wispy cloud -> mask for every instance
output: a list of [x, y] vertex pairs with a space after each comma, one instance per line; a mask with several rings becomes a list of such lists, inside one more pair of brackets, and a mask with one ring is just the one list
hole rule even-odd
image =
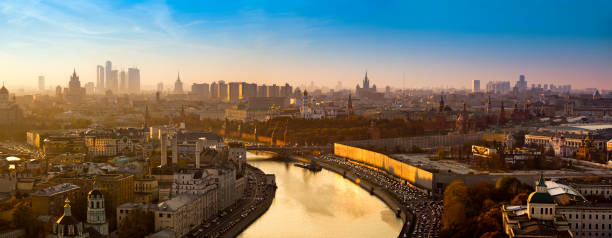
[[78, 0], [74, 1], [65, 1], [7, 0], [0, 3], [0, 15], [7, 20], [3, 28], [7, 29], [24, 28], [29, 30], [28, 34], [42, 34], [51, 32], [66, 35], [72, 37], [81, 37], [85, 38], [96, 37], [101, 37], [106, 39], [129, 38], [133, 39], [138, 38], [145, 39], [164, 38], [179, 39], [184, 32], [180, 31], [182, 27], [173, 20], [170, 9], [165, 3], [157, 1], [144, 3], [123, 8], [117, 8], [103, 1], [95, 2]]

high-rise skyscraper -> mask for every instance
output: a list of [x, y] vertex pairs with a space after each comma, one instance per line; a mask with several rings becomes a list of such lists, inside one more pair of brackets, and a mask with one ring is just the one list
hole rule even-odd
[[257, 96], [257, 84], [253, 83], [252, 84], [248, 83], [243, 83], [242, 88], [242, 97], [246, 99]]
[[163, 87], [164, 89], [163, 82], [159, 82], [157, 85], [157, 92], [163, 92]]
[[112, 65], [111, 61], [106, 61], [105, 74], [105, 84], [104, 90], [109, 89], [111, 89], [111, 84], [112, 78], [111, 73], [112, 69]]
[[98, 65], [97, 68], [96, 72], [97, 74], [97, 90], [95, 90], [99, 93], [104, 93], [105, 86], [105, 73], [104, 68], [102, 65]]
[[263, 85], [258, 86], [257, 93], [257, 97], [268, 97], [268, 86], [266, 86], [265, 84]]
[[279, 97], [280, 91], [280, 87], [275, 84], [274, 84], [268, 88], [268, 97]]
[[477, 93], [480, 92], [480, 80], [473, 80], [473, 84], [472, 91], [473, 93]]
[[210, 97], [214, 99], [218, 98], [219, 96], [219, 88], [217, 83], [216, 82], [212, 82], [210, 86]]
[[219, 99], [223, 101], [227, 101], [229, 99], [228, 94], [229, 94], [228, 85], [224, 82], [226, 81], [221, 80], [218, 82], [219, 92]]
[[113, 93], [117, 93], [119, 88], [118, 81], [118, 74], [119, 74], [118, 70], [111, 70], [109, 74], [107, 76], [106, 88], [107, 90], [111, 90]]
[[528, 85], [524, 75], [520, 75], [518, 80], [515, 86], [517, 90], [521, 92], [526, 91], [528, 87], [527, 85]]
[[502, 94], [506, 93], [510, 91], [510, 82], [508, 81], [491, 81], [487, 83], [486, 88], [486, 92], [489, 93], [493, 93]]
[[236, 101], [242, 98], [242, 83], [238, 82], [230, 82], [229, 85], [229, 100], [232, 101]]
[[280, 92], [280, 96], [283, 97], [291, 97], [293, 93], [293, 88], [287, 83], [283, 86], [281, 86]]
[[127, 75], [125, 71], [126, 70], [121, 70], [119, 74], [119, 79], [120, 77], [119, 83], [120, 81], [120, 87], [119, 91], [122, 92], [126, 92], [127, 90]]
[[45, 80], [44, 76], [39, 76], [38, 79], [38, 86], [39, 92], [44, 92], [45, 90]]
[[56, 86], [55, 91], [55, 93], [56, 97], [61, 99], [63, 97], [62, 92], [62, 88], [60, 85]]
[[191, 88], [191, 93], [195, 95], [199, 96], [203, 98], [208, 98], [209, 96], [209, 84], [205, 83], [200, 84], [194, 83]]
[[92, 93], [93, 95], [95, 91], [94, 88], [95, 90], [94, 84], [93, 82], [86, 82], [84, 86], [86, 94], [91, 95]]
[[131, 93], [139, 93], [140, 91], [140, 73], [139, 69], [135, 68], [128, 68], [128, 92]]

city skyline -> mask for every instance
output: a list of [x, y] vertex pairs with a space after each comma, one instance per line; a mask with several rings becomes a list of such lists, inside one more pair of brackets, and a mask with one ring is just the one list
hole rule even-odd
[[96, 82], [96, 66], [108, 60], [141, 69], [142, 89], [153, 89], [158, 82], [172, 86], [178, 70], [185, 85], [223, 80], [227, 82], [252, 82], [260, 84], [287, 83], [294, 85], [311, 84], [333, 88], [339, 81], [348, 89], [353, 89], [361, 80], [365, 70], [380, 88], [389, 85], [394, 88], [441, 88], [450, 87], [470, 89], [473, 80], [480, 80], [482, 85], [490, 81], [515, 81], [523, 74], [529, 83], [571, 84], [580, 81], [574, 88], [610, 88], [606, 84], [612, 77], [611, 40], [612, 34], [609, 30], [612, 4], [604, 1], [587, 2], [569, 1], [562, 3], [499, 3], [479, 2], [494, 10], [487, 14], [460, 3], [445, 2], [445, 7], [437, 8], [434, 3], [393, 2], [377, 5], [359, 2], [350, 5], [341, 1], [326, 7], [322, 2], [292, 2], [283, 4], [219, 3], [111, 2], [40, 2], [6, 1], [0, 4], [1, 34], [0, 61], [6, 68], [1, 75], [8, 88], [36, 88], [37, 76], [45, 76], [46, 87], [65, 86], [72, 69], [76, 68], [83, 83]]
[[167, 238], [404, 237], [437, 237], [441, 238], [498, 237], [583, 238], [612, 236], [612, 0], [514, 1], [389, 0], [385, 1], [342, 0], [224, 1], [202, 0], [0, 0], [0, 237], [100, 238]]

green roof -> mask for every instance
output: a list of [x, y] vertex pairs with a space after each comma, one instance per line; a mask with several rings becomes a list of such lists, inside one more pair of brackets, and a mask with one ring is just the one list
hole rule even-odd
[[527, 200], [527, 203], [531, 203], [548, 204], [553, 204], [554, 202], [554, 200], [552, 196], [547, 192], [534, 192], [532, 193], [531, 193]]

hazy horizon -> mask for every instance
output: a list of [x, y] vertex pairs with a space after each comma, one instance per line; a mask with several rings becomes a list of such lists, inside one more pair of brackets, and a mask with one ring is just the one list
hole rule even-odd
[[335, 88], [339, 80], [344, 88], [353, 89], [361, 81], [366, 70], [372, 82], [382, 89], [388, 85], [394, 88], [469, 88], [473, 79], [481, 80], [481, 88], [489, 81], [509, 81], [513, 84], [522, 73], [530, 83], [572, 84], [573, 88], [612, 88], [612, 1], [590, 1], [538, 2], [526, 1], [504, 2], [476, 1], [469, 5], [451, 1], [393, 1], [382, 3], [346, 1], [308, 1], [258, 2], [254, 1], [220, 2], [110, 1], [7, 1], [0, 2], [0, 60], [2, 81], [9, 88], [35, 88], [39, 74], [45, 76], [47, 87], [66, 86], [74, 67], [83, 84], [96, 81], [96, 66], [110, 60], [116, 68], [139, 67], [141, 74], [141, 84], [144, 90], [162, 81], [165, 88], [172, 88], [178, 71], [187, 90], [191, 84], [221, 80], [276, 84], [309, 85], [311, 81], [320, 87]]

